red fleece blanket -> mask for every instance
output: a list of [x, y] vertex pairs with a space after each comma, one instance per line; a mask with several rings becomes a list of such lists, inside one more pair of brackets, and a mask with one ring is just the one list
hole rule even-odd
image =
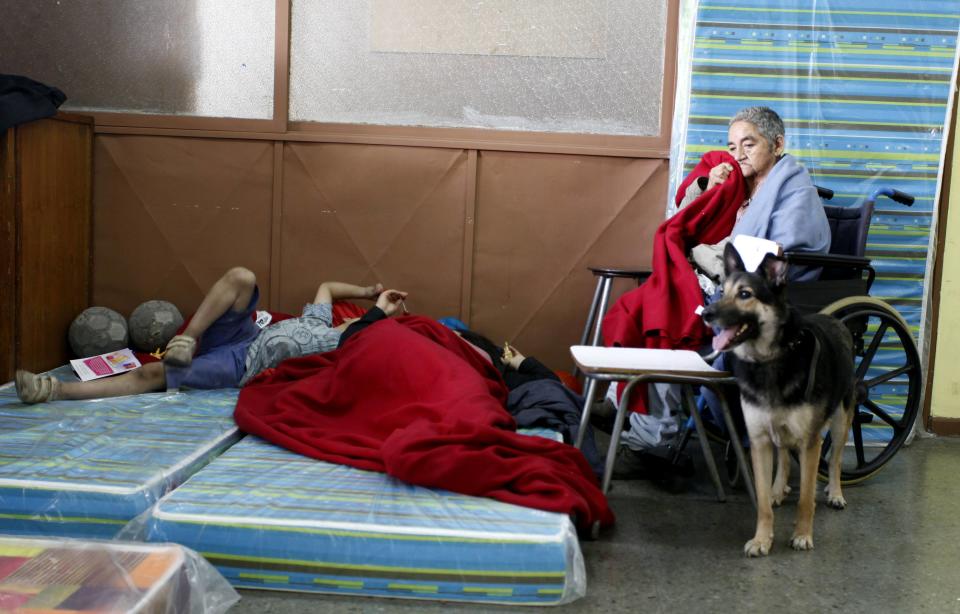
[[263, 373], [241, 390], [234, 416], [240, 428], [293, 451], [322, 460], [390, 474], [406, 482], [573, 515], [581, 529], [599, 521], [605, 527], [615, 519], [582, 452], [564, 443], [514, 433], [515, 422], [504, 407], [508, 391], [495, 368], [446, 327], [425, 318], [409, 316], [374, 323], [335, 351], [287, 361]]
[[686, 257], [696, 244], [714, 244], [729, 236], [735, 223], [736, 213], [745, 198], [744, 182], [739, 166], [726, 151], [708, 152], [681, 185], [676, 196], [678, 206], [691, 182], [700, 177], [707, 176], [711, 168], [725, 161], [733, 166], [732, 178], [703, 194], [658, 227], [654, 239], [651, 276], [640, 287], [621, 296], [604, 317], [602, 327], [605, 346], [614, 346], [696, 350], [702, 347], [712, 335], [694, 309], [704, 301], [694, 269]]

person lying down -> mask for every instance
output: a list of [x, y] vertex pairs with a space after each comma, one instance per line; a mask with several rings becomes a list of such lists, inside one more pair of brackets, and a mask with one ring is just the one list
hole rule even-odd
[[[257, 376], [241, 389], [233, 416], [240, 430], [303, 455], [324, 461], [388, 474], [410, 484], [487, 497], [543, 510], [570, 513], [580, 528], [611, 525], [614, 519], [589, 461], [579, 449], [553, 439], [517, 433], [518, 419], [508, 411], [509, 397], [524, 388], [546, 382], [564, 387], [550, 377], [534, 379], [510, 391], [500, 368], [488, 355], [434, 319], [413, 315], [378, 320], [349, 336], [337, 350], [287, 360]], [[518, 365], [532, 359], [513, 356]]]
[[[410, 484], [443, 489], [571, 515], [580, 530], [612, 525], [614, 518], [591, 465], [578, 448], [550, 439], [516, 433], [517, 422], [506, 409], [509, 390], [498, 368], [476, 348], [438, 322], [421, 316], [389, 317], [400, 313], [407, 292], [332, 282], [321, 284], [314, 302], [306, 306], [301, 317], [282, 321], [260, 331], [252, 318], [259, 295], [253, 272], [235, 267], [213, 285], [184, 332], [169, 342], [163, 360], [115, 377], [79, 383], [60, 382], [49, 376], [17, 371], [17, 395], [25, 402], [117, 396], [185, 386], [196, 388], [241, 387], [233, 417], [240, 429], [294, 452], [325, 461], [388, 474]], [[332, 302], [336, 299], [376, 299], [376, 303], [361, 319], [336, 328], [332, 327]], [[525, 357], [511, 356], [519, 367]]]
[[283, 320], [262, 329], [252, 319], [260, 296], [254, 272], [237, 266], [227, 271], [209, 290], [185, 330], [168, 343], [162, 362], [144, 364], [141, 368], [113, 377], [83, 382], [62, 382], [49, 375], [17, 370], [15, 380], [17, 395], [25, 403], [114, 397], [186, 387], [202, 389], [240, 387], [265, 370], [276, 366], [286, 359], [330, 351], [337, 348], [343, 333], [353, 321], [348, 321], [337, 327], [333, 326], [332, 304], [334, 300], [368, 299], [377, 301], [363, 319], [391, 317], [400, 311], [407, 293], [399, 290], [383, 290], [382, 285], [360, 286], [339, 282], [324, 282], [319, 287], [313, 302], [306, 304], [300, 317]]

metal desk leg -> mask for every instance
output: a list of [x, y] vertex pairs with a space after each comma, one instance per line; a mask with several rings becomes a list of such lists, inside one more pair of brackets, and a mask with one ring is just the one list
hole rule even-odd
[[585, 432], [589, 424], [590, 415], [594, 398], [596, 394], [597, 384], [596, 380], [588, 377], [586, 380], [586, 391], [584, 407], [582, 408], [582, 412], [579, 429], [576, 438], [575, 447], [581, 448], [583, 441]]
[[732, 417], [721, 386], [710, 386], [720, 402], [726, 426], [737, 460], [746, 487], [752, 503], [756, 508], [756, 494], [751, 475], [751, 469], [747, 462], [741, 443], [740, 436], [734, 425]]
[[692, 415], [701, 448], [711, 477], [717, 490], [717, 497], [720, 502], [726, 502], [725, 494], [712, 451], [699, 411], [697, 409], [696, 404], [690, 384], [684, 384], [682, 387], [682, 395], [684, 403]]
[[602, 287], [600, 303], [596, 317], [591, 345], [595, 346], [599, 345], [601, 334], [603, 316], [606, 312], [612, 285], [613, 279], [608, 277], [602, 277]]
[[[594, 327], [595, 321], [598, 316], [598, 310], [601, 300], [602, 292], [604, 284], [604, 277], [598, 277], [596, 287], [582, 335], [580, 341], [580, 345], [587, 345], [591, 332]], [[573, 374], [576, 378], [579, 372], [579, 367], [574, 365]]]
[[604, 283], [603, 282], [603, 277], [598, 277], [597, 284], [582, 336], [581, 335], [580, 345], [587, 345], [592, 330], [597, 316]]
[[628, 410], [630, 395], [634, 386], [641, 380], [637, 378], [633, 378], [627, 383], [622, 394], [611, 435], [610, 443], [604, 465], [604, 475], [602, 485], [602, 492], [607, 493], [610, 485], [621, 433], [624, 421]]

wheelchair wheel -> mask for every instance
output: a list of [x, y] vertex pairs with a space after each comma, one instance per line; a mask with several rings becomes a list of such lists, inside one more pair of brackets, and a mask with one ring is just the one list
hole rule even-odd
[[[868, 296], [856, 296], [838, 300], [820, 311], [835, 317], [847, 325], [853, 335], [856, 372], [858, 379], [862, 379], [867, 390], [866, 399], [857, 406], [842, 464], [841, 477], [842, 484], [855, 484], [867, 479], [879, 471], [908, 439], [919, 412], [922, 374], [919, 356], [910, 329], [900, 314], [887, 303]], [[826, 480], [831, 443], [829, 432], [824, 438], [819, 471], [821, 478]]]

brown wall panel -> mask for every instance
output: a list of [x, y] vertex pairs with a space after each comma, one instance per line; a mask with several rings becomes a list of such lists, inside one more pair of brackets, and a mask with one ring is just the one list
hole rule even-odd
[[94, 212], [94, 304], [112, 307], [127, 316], [140, 302], [151, 299], [171, 300], [187, 315], [197, 307], [205, 291], [228, 267], [242, 264], [257, 273], [264, 302], [270, 296], [269, 285], [273, 167], [273, 144], [268, 142], [160, 137], [98, 135], [95, 147]]
[[185, 312], [193, 312], [207, 287], [228, 267], [242, 263], [257, 272], [265, 306], [274, 283], [272, 308], [297, 313], [325, 278], [364, 284], [377, 282], [411, 291], [410, 310], [434, 317], [464, 314], [472, 327], [499, 342], [506, 340], [557, 368], [570, 368], [568, 345], [578, 342], [595, 283], [587, 265], [645, 267], [650, 261], [650, 239], [664, 215], [667, 174], [666, 160], [534, 153], [480, 151], [474, 158], [463, 149], [334, 143], [284, 143], [279, 166], [282, 190], [273, 193], [274, 143], [196, 138], [99, 135], [95, 147], [94, 302], [127, 313], [144, 299], [159, 298], [173, 301]]
[[468, 152], [457, 149], [338, 144], [287, 143], [284, 151], [280, 292], [280, 309], [299, 313], [303, 303], [313, 298], [318, 283], [330, 279], [362, 284], [380, 283], [410, 291], [408, 306], [414, 312], [437, 317], [459, 314], [460, 306]]
[[[650, 263], [652, 235], [665, 214], [668, 161], [586, 156], [498, 152], [481, 152], [479, 157], [475, 245], [470, 326], [497, 342], [509, 340], [524, 354], [535, 355], [554, 368], [570, 368], [569, 346], [579, 341], [596, 282], [586, 266], [644, 267]], [[630, 287], [626, 285], [617, 287], [618, 292]]]
[[5, 164], [8, 171], [16, 170], [8, 178], [14, 185], [4, 184], [2, 221], [14, 221], [14, 233], [3, 232], [16, 242], [10, 255], [14, 256], [16, 284], [4, 274], [4, 304], [14, 297], [16, 313], [3, 312], [2, 319], [14, 323], [15, 332], [12, 347], [4, 346], [4, 355], [15, 349], [15, 366], [8, 363], [3, 367], [3, 379], [12, 375], [11, 366], [38, 371], [52, 368], [64, 363], [70, 355], [66, 337], [67, 329], [77, 313], [87, 306], [90, 296], [90, 243], [92, 122], [87, 118], [63, 116], [26, 123], [6, 131], [7, 143], [15, 140], [15, 146], [6, 153], [15, 157]]

